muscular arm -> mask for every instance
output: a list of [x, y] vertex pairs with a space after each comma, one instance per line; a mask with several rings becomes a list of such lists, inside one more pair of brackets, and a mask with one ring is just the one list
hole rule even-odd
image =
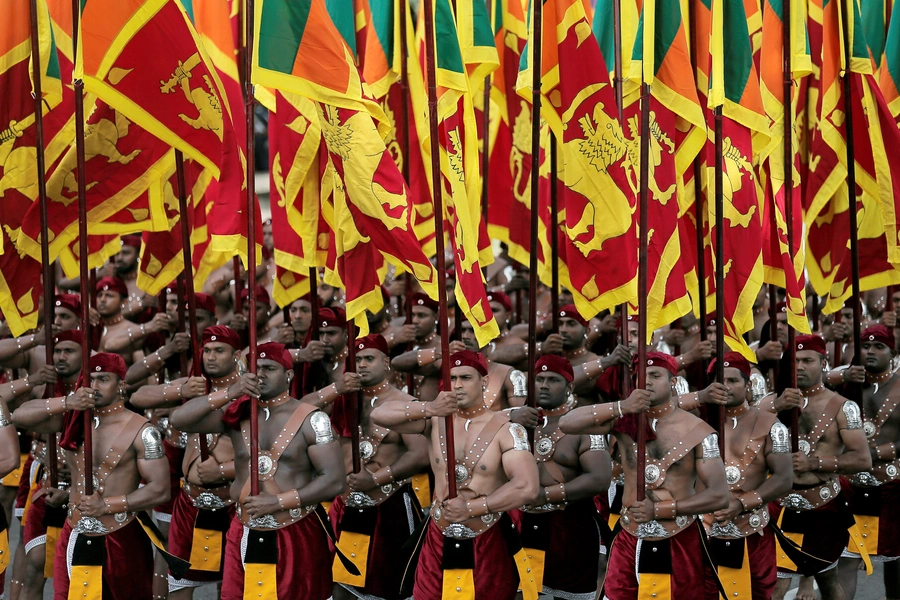
[[11, 338], [0, 340], [0, 367], [13, 369], [18, 368], [28, 368], [32, 352], [38, 349], [42, 349], [38, 342], [43, 338], [43, 333], [35, 333], [17, 338]]
[[10, 422], [10, 416], [7, 407], [0, 401], [0, 424], [6, 423], [0, 427], [0, 479], [19, 467], [19, 454], [18, 437], [15, 428]]
[[402, 435], [403, 443], [406, 448], [406, 452], [390, 465], [391, 469], [391, 473], [395, 481], [399, 481], [420, 473], [429, 466], [428, 441], [424, 436], [415, 434]]
[[522, 344], [507, 344], [495, 346], [491, 354], [491, 359], [495, 362], [510, 365], [516, 365], [521, 363], [527, 359], [526, 346], [524, 340]]
[[148, 409], [178, 406], [181, 402], [181, 388], [183, 383], [187, 381], [186, 376], [167, 384], [155, 385], [144, 385], [132, 394], [130, 401], [133, 406], [142, 409]]
[[765, 457], [770, 476], [755, 490], [761, 497], [764, 505], [781, 497], [790, 491], [793, 483], [793, 474], [792, 461], [790, 452], [783, 452], [777, 453], [773, 451], [773, 442], [770, 436], [766, 438]]
[[[298, 490], [304, 506], [311, 505], [330, 500], [342, 494], [346, 488], [345, 468], [340, 445], [334, 438], [333, 431], [327, 442], [320, 434], [318, 437], [311, 424], [311, 418], [306, 420], [301, 429], [301, 433], [306, 441], [308, 448], [308, 455], [317, 475], [308, 484]], [[330, 420], [328, 425], [330, 429]]]
[[726, 482], [724, 464], [719, 456], [703, 459], [702, 443], [694, 449], [695, 466], [697, 477], [703, 485], [702, 490], [687, 498], [678, 500], [676, 506], [677, 515], [688, 515], [709, 513], [729, 507], [730, 495]]
[[148, 328], [141, 325], [133, 324], [128, 324], [127, 326], [110, 333], [103, 338], [103, 347], [104, 351], [112, 353], [121, 354], [129, 352], [135, 343], [141, 343], [147, 334], [151, 333]]
[[169, 466], [159, 435], [152, 425], [148, 424], [136, 438], [134, 444], [137, 456], [137, 466], [144, 485], [126, 495], [127, 504], [130, 511], [139, 511], [152, 508], [168, 501], [171, 497]]
[[144, 381], [149, 377], [159, 372], [165, 365], [166, 360], [175, 354], [171, 344], [167, 344], [151, 354], [134, 363], [128, 370], [126, 376], [126, 384], [131, 385], [138, 384]]
[[[431, 409], [432, 402], [424, 403], [424, 412], [420, 409], [420, 402], [391, 401], [377, 407], [373, 410], [370, 417], [374, 423], [402, 434], [427, 434], [430, 422], [429, 418], [434, 415]], [[407, 407], [414, 409], [408, 412]]]
[[[840, 438], [844, 445], [844, 453], [837, 458], [837, 473], [855, 473], [872, 470], [872, 460], [859, 413], [859, 409], [855, 402], [847, 401], [844, 408], [838, 412], [836, 420], [839, 430]], [[847, 409], [851, 411], [852, 418], [848, 418]]]
[[171, 425], [179, 430], [194, 433], [225, 433], [225, 427], [221, 420], [224, 415], [223, 409], [213, 410], [208, 401], [208, 396], [202, 396], [192, 399], [174, 410], [169, 416]]
[[[12, 420], [16, 427], [40, 433], [54, 433], [62, 430], [63, 422], [63, 415], [61, 414], [50, 416], [47, 411], [47, 400], [43, 399], [36, 399], [24, 403], [16, 409], [12, 416]], [[61, 401], [58, 397], [50, 399], [50, 405], [55, 406]]]
[[521, 378], [523, 384], [526, 378], [523, 373], [515, 369], [511, 369], [505, 380], [503, 387], [506, 393], [507, 403], [509, 407], [520, 407], [525, 405], [526, 399], [527, 391], [523, 389], [516, 390], [516, 383], [513, 379]]
[[583, 472], [565, 484], [566, 499], [570, 502], [592, 497], [604, 492], [608, 489], [611, 479], [611, 459], [607, 450], [592, 449], [592, 444], [590, 436], [582, 436], [579, 445], [579, 463]]
[[[527, 450], [527, 440], [523, 446], [520, 441], [514, 441], [512, 433], [507, 429], [498, 435], [501, 453], [501, 465], [507, 477], [508, 481], [485, 498], [492, 512], [504, 512], [520, 507], [533, 500], [540, 490], [538, 470], [533, 455]], [[519, 426], [515, 426], [521, 429], [524, 436], [524, 429]]]
[[396, 357], [391, 360], [391, 367], [395, 370], [407, 373], [411, 373], [428, 377], [436, 376], [440, 369], [440, 361], [438, 360], [430, 364], [419, 366], [418, 361], [418, 354], [419, 350], [413, 350], [404, 353]]
[[610, 432], [616, 420], [614, 419], [595, 424], [593, 410], [593, 406], [586, 406], [571, 411], [562, 417], [559, 422], [559, 429], [567, 434], [606, 434]]

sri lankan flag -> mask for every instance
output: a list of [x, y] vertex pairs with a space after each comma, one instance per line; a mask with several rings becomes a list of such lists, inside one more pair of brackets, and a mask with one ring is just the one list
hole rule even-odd
[[[754, 157], [768, 142], [769, 125], [763, 105], [753, 55], [753, 49], [743, 0], [710, 0], [708, 108], [721, 108], [723, 136], [722, 179], [724, 246], [718, 249], [715, 244], [716, 203], [713, 199], [721, 192], [715, 189], [715, 167], [707, 170], [708, 209], [711, 228], [711, 254], [715, 269], [724, 269], [723, 289], [711, 289], [709, 304], [715, 306], [715, 294], [724, 294], [724, 312], [722, 316], [726, 341], [732, 349], [752, 360], [756, 357], [743, 338], [743, 334], [754, 328], [753, 305], [763, 282], [762, 237], [763, 232], [761, 203], [755, 176]], [[715, 145], [707, 144], [707, 165], [716, 165]]]
[[327, 228], [321, 228], [319, 151], [322, 139], [317, 108], [312, 100], [287, 93], [275, 92], [275, 106], [270, 110], [269, 142], [272, 230], [276, 271], [273, 296], [279, 306], [286, 306], [309, 291], [308, 271], [310, 267], [324, 266], [328, 235]]
[[682, 261], [678, 225], [679, 216], [683, 211], [678, 199], [684, 193], [678, 189], [686, 170], [690, 167], [707, 138], [703, 109], [699, 103], [680, 4], [677, 0], [655, 0], [643, 3], [632, 55], [631, 77], [650, 86], [650, 131], [639, 132], [640, 110], [634, 97], [626, 110], [626, 118], [632, 146], [633, 164], [639, 166], [639, 135], [650, 135], [650, 155], [648, 184], [650, 192], [649, 221], [649, 291], [647, 301], [648, 335], [654, 330], [687, 313], [691, 306], [685, 282], [688, 265]]
[[[636, 298], [637, 244], [634, 214], [636, 209], [633, 184], [635, 157], [631, 153], [636, 147], [630, 145], [617, 120], [615, 96], [609, 82], [608, 71], [583, 5], [579, 0], [551, 0], [544, 3], [541, 69], [542, 89], [541, 114], [558, 140], [565, 169], [561, 174], [567, 235], [566, 254], [567, 268], [576, 305], [581, 313], [588, 318], [600, 311]], [[522, 97], [530, 98], [534, 44], [533, 25], [529, 23], [529, 43], [523, 52], [517, 88]]]
[[[602, 52], [605, 64], [609, 70], [609, 81], [614, 85], [615, 47], [615, 24], [613, 18], [613, 0], [597, 0], [592, 23], [592, 30]], [[623, 74], [627, 77], [631, 69], [632, 51], [634, 44], [639, 16], [638, 4], [633, 0], [628, 0], [620, 3], [621, 32], [620, 47]], [[629, 96], [637, 90], [637, 82], [626, 78], [623, 87], [623, 96]]]
[[84, 80], [85, 90], [95, 94], [138, 126], [206, 166], [218, 177], [222, 159], [223, 131], [230, 123], [222, 119], [228, 108], [221, 82], [180, 2], [173, 0], [83, 0], [80, 26], [81, 32], [75, 76]]
[[356, 54], [359, 60], [359, 69], [363, 79], [369, 86], [370, 92], [376, 100], [380, 100], [385, 96], [392, 85], [400, 79], [400, 54], [394, 46], [400, 44], [400, 3], [387, 0], [354, 0]]
[[[791, 104], [792, 126], [792, 174], [790, 191], [785, 185], [784, 139], [783, 36], [783, 2], [779, 0], [766, 0], [762, 33], [763, 39], [760, 63], [760, 89], [765, 110], [769, 120], [769, 142], [759, 154], [762, 194], [764, 282], [786, 289], [788, 322], [799, 331], [808, 333], [809, 325], [806, 313], [804, 268], [806, 255], [805, 230], [803, 226], [799, 163], [801, 152], [799, 133], [806, 127], [800, 107], [800, 92], [792, 86]], [[791, 13], [794, 17], [790, 24], [792, 77], [797, 80], [807, 77], [812, 70], [808, 35], [806, 25], [806, 2], [792, 0]], [[787, 226], [785, 207], [789, 200], [792, 204], [794, 219], [790, 225], [793, 229], [794, 255], [790, 254], [787, 239]]]

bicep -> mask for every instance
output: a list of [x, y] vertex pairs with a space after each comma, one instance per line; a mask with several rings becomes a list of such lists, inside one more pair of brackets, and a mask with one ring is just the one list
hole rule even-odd
[[694, 452], [697, 474], [699, 479], [707, 488], [720, 483], [725, 486], [725, 473], [724, 464], [720, 457], [703, 459], [703, 449], [698, 445]]

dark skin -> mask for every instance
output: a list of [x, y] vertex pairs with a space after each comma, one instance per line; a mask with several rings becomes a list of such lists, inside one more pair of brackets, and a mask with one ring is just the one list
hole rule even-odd
[[[331, 500], [345, 491], [344, 467], [339, 444], [335, 441], [316, 445], [316, 435], [307, 418], [280, 458], [273, 480], [282, 491], [297, 489], [305, 506]], [[235, 480], [231, 488], [232, 499], [238, 501], [242, 489], [249, 476], [250, 449], [245, 444], [241, 431], [227, 429], [222, 421], [223, 409], [212, 411], [205, 397], [197, 397], [182, 405], [171, 414], [170, 421], [174, 427], [188, 432], [228, 434], [235, 449]], [[273, 360], [261, 359], [257, 363], [257, 374], [248, 373], [229, 388], [230, 398], [245, 395], [263, 400], [270, 400], [287, 391], [294, 373]], [[290, 398], [285, 404], [271, 408], [270, 419], [259, 419], [259, 448], [270, 448], [301, 401]], [[259, 495], [247, 497], [242, 506], [251, 517], [256, 518], [279, 511], [280, 507], [276, 497], [261, 490]]]
[[[431, 309], [415, 305], [412, 309], [412, 323], [416, 330], [416, 339], [417, 349], [402, 354], [392, 359], [391, 365], [394, 370], [419, 375], [425, 378], [416, 387], [418, 397], [422, 400], [427, 401], [434, 399], [438, 392], [438, 381], [440, 374], [440, 337], [436, 336], [428, 342], [423, 341], [434, 331], [436, 323], [436, 314]], [[429, 364], [418, 365], [418, 351], [434, 348], [436, 360]]]

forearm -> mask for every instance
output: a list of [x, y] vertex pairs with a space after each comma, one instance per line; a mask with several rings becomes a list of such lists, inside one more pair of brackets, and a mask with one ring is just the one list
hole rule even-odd
[[135, 345], [142, 343], [145, 337], [152, 332], [143, 324], [138, 325], [130, 324], [125, 329], [105, 338], [104, 343], [105, 352], [115, 353], [119, 353], [127, 351]]
[[596, 379], [605, 370], [600, 359], [596, 360], [587, 362], [574, 368], [574, 379], [573, 384], [575, 389], [581, 389], [589, 384], [592, 388]]
[[853, 474], [870, 470], [872, 466], [871, 456], [866, 447], [866, 451], [854, 450], [850, 450], [839, 456], [824, 456], [816, 457], [813, 461], [813, 470], [821, 473], [834, 474]]
[[370, 417], [374, 423], [402, 434], [410, 434], [423, 433], [427, 423], [428, 411], [428, 403], [413, 401], [406, 402], [394, 401], [375, 408], [371, 413]]
[[0, 340], [0, 365], [6, 368], [21, 368], [24, 364], [24, 357], [26, 352], [36, 347], [39, 343], [39, 334], [35, 333], [15, 338], [11, 338]]
[[[0, 478], [4, 477], [19, 466], [19, 457], [18, 437], [14, 426], [10, 424], [0, 427]], [[4, 414], [0, 419], [1, 420], [7, 419]]]
[[12, 381], [12, 382], [0, 385], [0, 401], [9, 402], [33, 391], [36, 386], [31, 382], [29, 374], [26, 377]]
[[337, 384], [332, 383], [332, 384], [320, 390], [308, 394], [300, 399], [303, 402], [317, 407], [321, 409], [333, 403], [339, 396]]
[[145, 385], [138, 389], [131, 397], [130, 401], [133, 406], [142, 409], [148, 409], [178, 406], [183, 399], [181, 393], [182, 386], [175, 382], [171, 383], [158, 385]]
[[727, 507], [730, 494], [726, 488], [720, 489], [713, 487], [708, 487], [687, 498], [677, 500], [676, 505], [676, 516], [687, 515], [693, 515], [711, 513]]
[[526, 344], [507, 344], [495, 346], [491, 354], [491, 359], [495, 362], [513, 366], [521, 363], [527, 359]]
[[620, 409], [621, 403], [617, 402], [578, 408], [564, 415], [559, 422], [559, 429], [565, 434], [604, 434], [610, 431], [615, 420], [621, 414]]
[[[481, 506], [482, 501], [486, 501], [490, 513], [506, 512], [511, 510], [520, 508], [527, 503], [533, 500], [534, 493], [532, 486], [523, 481], [521, 482], [514, 478], [490, 494], [485, 497], [472, 500], [469, 502], [474, 506]], [[480, 513], [487, 514], [483, 511], [475, 511]]]
[[62, 431], [63, 416], [67, 410], [64, 397], [57, 397], [48, 399], [37, 399], [26, 402], [14, 411], [11, 419], [15, 426], [20, 428], [43, 433], [50, 433]]
[[[127, 510], [131, 512], [137, 512], [154, 508], [168, 501], [171, 495], [171, 491], [168, 479], [162, 480], [148, 481], [136, 490], [125, 495], [125, 502], [127, 502]], [[111, 504], [115, 508], [115, 497], [104, 498], [105, 502], [109, 499], [108, 508]]]
[[373, 479], [377, 485], [383, 485], [389, 482], [401, 481], [421, 472], [428, 466], [428, 461], [427, 452], [423, 455], [418, 452], [407, 451], [398, 458], [395, 462], [376, 471], [373, 475]]
[[221, 419], [223, 415], [222, 409], [229, 401], [226, 389], [205, 396], [194, 398], [174, 410], [169, 416], [171, 425], [180, 430], [193, 433], [216, 433], [225, 431]]
[[560, 484], [556, 484], [543, 487], [544, 494], [548, 501], [561, 501], [556, 497], [564, 492], [564, 500], [570, 503], [587, 498], [591, 498], [606, 491], [610, 485], [611, 475], [609, 469], [606, 469], [605, 477], [602, 473], [585, 472], [564, 484], [564, 490], [560, 490]]
[[337, 496], [341, 495], [346, 490], [346, 477], [341, 473], [328, 473], [324, 474], [320, 474], [306, 485], [296, 491], [302, 500], [302, 506], [306, 506], [318, 504], [322, 502], [330, 502]]
[[172, 354], [165, 345], [163, 347], [133, 364], [128, 370], [126, 376], [126, 383], [130, 385], [137, 384], [145, 380], [149, 377], [161, 371], [165, 365], [166, 361]]
[[[406, 352], [396, 357], [391, 360], [391, 368], [397, 371], [407, 373], [411, 372], [419, 374], [418, 371], [420, 367], [419, 360], [419, 350], [411, 350], [413, 351]], [[430, 352], [434, 349], [426, 349]]]

